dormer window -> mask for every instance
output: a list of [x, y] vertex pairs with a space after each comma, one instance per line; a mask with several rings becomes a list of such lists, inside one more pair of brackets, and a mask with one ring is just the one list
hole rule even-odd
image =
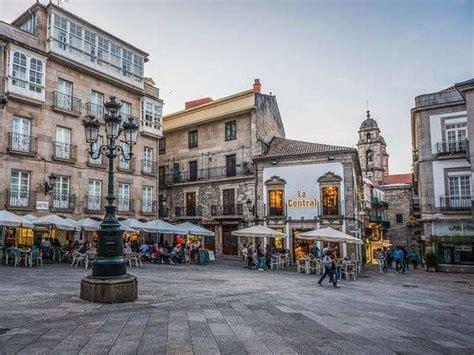
[[28, 18], [28, 20], [23, 23], [20, 27], [20, 29], [21, 29], [32, 34], [36, 34], [36, 16], [37, 15], [33, 14]]

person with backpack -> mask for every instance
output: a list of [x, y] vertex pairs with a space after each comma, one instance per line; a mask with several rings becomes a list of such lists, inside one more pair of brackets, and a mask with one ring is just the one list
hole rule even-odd
[[333, 287], [338, 288], [339, 286], [336, 282], [334, 278], [334, 274], [333, 270], [334, 262], [332, 258], [331, 257], [331, 253], [328, 249], [325, 254], [322, 260], [323, 265], [324, 269], [324, 272], [320, 279], [319, 278], [318, 285], [322, 287], [323, 287], [322, 282], [328, 275], [333, 285]]

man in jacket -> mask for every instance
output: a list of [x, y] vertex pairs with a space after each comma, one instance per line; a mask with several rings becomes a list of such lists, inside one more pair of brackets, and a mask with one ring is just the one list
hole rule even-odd
[[331, 257], [331, 253], [328, 249], [325, 254], [322, 260], [324, 271], [323, 275], [321, 277], [318, 282], [319, 286], [323, 287], [322, 282], [328, 275], [334, 287], [337, 288], [339, 287], [336, 282], [334, 278], [334, 274], [332, 269], [334, 261], [333, 261]]

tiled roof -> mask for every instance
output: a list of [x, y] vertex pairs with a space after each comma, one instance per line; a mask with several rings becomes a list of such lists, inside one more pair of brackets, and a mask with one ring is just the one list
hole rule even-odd
[[287, 139], [285, 138], [274, 137], [271, 141], [266, 152], [254, 158], [273, 158], [289, 156], [293, 156], [313, 154], [346, 151], [355, 152], [356, 148], [339, 146], [307, 142]]
[[413, 182], [413, 178], [412, 174], [393, 174], [395, 175], [390, 175], [384, 176], [384, 185], [397, 184], [412, 184]]

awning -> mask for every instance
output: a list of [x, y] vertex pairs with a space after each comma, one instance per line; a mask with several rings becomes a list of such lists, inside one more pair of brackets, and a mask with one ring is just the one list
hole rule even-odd
[[251, 227], [240, 229], [232, 232], [230, 233], [234, 236], [249, 237], [286, 237], [286, 235], [285, 234], [273, 229], [267, 227], [262, 225], [257, 225]]
[[144, 223], [139, 221], [135, 219], [127, 219], [123, 221], [121, 221], [121, 224], [126, 226], [134, 230], [143, 231], [144, 225]]
[[176, 225], [174, 226], [187, 231], [187, 235], [188, 234], [203, 236], [213, 236], [216, 234], [215, 233], [209, 230], [189, 222], [185, 222]]
[[76, 222], [76, 226], [81, 228], [86, 231], [95, 231], [100, 229], [100, 224], [101, 222], [90, 218], [86, 218]]
[[15, 227], [22, 226], [30, 228], [34, 227], [33, 226], [33, 224], [27, 220], [22, 217], [16, 215], [6, 210], [1, 210], [0, 213], [0, 226]]
[[320, 241], [335, 242], [343, 242], [353, 244], [363, 244], [363, 241], [348, 234], [339, 231], [330, 227], [325, 228], [317, 229], [310, 231], [304, 232], [297, 235], [297, 238], [301, 239], [310, 240]]
[[76, 224], [72, 222], [53, 214], [49, 215], [47, 215], [42, 217], [36, 218], [33, 222], [34, 226], [43, 225], [53, 225], [58, 229], [73, 231], [76, 229]]
[[187, 230], [183, 229], [159, 219], [158, 219], [143, 224], [143, 231], [150, 233], [176, 234], [178, 234], [183, 235], [188, 234]]

